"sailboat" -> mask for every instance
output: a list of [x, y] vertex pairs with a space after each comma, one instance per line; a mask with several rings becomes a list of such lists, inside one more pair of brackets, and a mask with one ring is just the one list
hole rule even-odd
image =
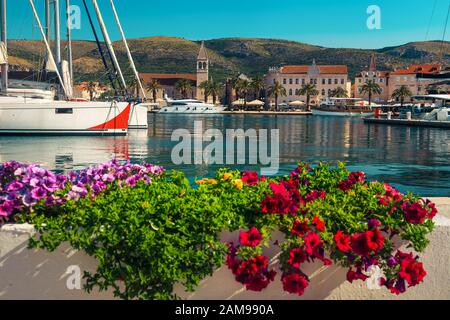
[[[102, 135], [126, 135], [128, 132], [132, 103], [115, 101], [105, 102], [88, 102], [71, 98], [72, 86], [70, 74], [72, 70], [67, 71], [67, 63], [61, 59], [61, 53], [59, 5], [59, 0], [54, 0], [55, 20], [55, 43], [56, 61], [49, 44], [49, 31], [46, 36], [34, 4], [34, 0], [28, 0], [46, 47], [48, 60], [50, 65], [56, 66], [55, 71], [58, 82], [58, 89], [54, 96], [49, 91], [32, 88], [24, 88], [8, 90], [8, 65], [6, 20], [6, 0], [1, 0], [1, 22], [2, 29], [0, 47], [0, 62], [2, 74], [0, 104], [0, 134], [7, 135]], [[50, 23], [49, 11], [46, 10], [47, 27]], [[69, 67], [72, 59], [69, 40]], [[46, 7], [50, 7], [50, 1], [46, 0]], [[71, 4], [66, 0], [67, 10]], [[67, 26], [69, 31], [69, 20]]]

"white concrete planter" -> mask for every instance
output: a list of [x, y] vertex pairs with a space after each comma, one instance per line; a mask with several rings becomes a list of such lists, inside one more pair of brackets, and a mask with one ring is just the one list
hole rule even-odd
[[[376, 290], [369, 289], [366, 283], [358, 282], [351, 284], [345, 281], [347, 270], [336, 266], [323, 267], [321, 263], [312, 264], [305, 266], [304, 270], [311, 278], [310, 286], [302, 297], [288, 294], [283, 291], [276, 259], [272, 259], [272, 265], [278, 272], [276, 279], [267, 289], [261, 292], [254, 292], [246, 291], [243, 286], [236, 282], [230, 270], [225, 266], [216, 271], [213, 276], [204, 280], [194, 293], [186, 293], [181, 285], [176, 285], [175, 292], [185, 299], [230, 299], [234, 300], [245, 299], [277, 300], [298, 299], [450, 299], [450, 219], [442, 216], [436, 216], [436, 229], [430, 236], [431, 242], [425, 253], [420, 255], [428, 274], [423, 283], [415, 288], [411, 288], [404, 294], [397, 297], [384, 288]], [[76, 284], [73, 280], [78, 266], [81, 273], [85, 270], [93, 271], [96, 267], [95, 259], [72, 249], [68, 245], [64, 245], [52, 253], [41, 250], [27, 250], [28, 239], [35, 232], [31, 225], [6, 225], [0, 231], [0, 299], [113, 299], [112, 291], [100, 293], [94, 290], [90, 295], [81, 290], [76, 288]], [[265, 250], [265, 254], [271, 259], [277, 255], [275, 246]], [[224, 234], [224, 241], [237, 240], [237, 233], [232, 234]], [[275, 238], [282, 236], [278, 234]]]

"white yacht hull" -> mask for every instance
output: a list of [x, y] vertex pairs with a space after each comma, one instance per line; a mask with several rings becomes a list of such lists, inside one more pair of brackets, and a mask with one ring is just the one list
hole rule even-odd
[[218, 114], [224, 111], [226, 109], [223, 107], [219, 107], [215, 106], [217, 107], [193, 107], [195, 108], [189, 107], [166, 107], [161, 109], [158, 113], [182, 114]]
[[148, 109], [146, 105], [138, 104], [131, 106], [130, 116], [129, 123], [129, 129], [148, 129]]
[[103, 102], [79, 102], [57, 101], [38, 99], [30, 99], [6, 97], [0, 97], [0, 135], [116, 135], [126, 135], [128, 131], [128, 124], [130, 111], [131, 107], [129, 103]]
[[314, 109], [313, 108], [312, 113], [313, 115], [322, 116], [332, 116], [351, 117], [364, 117], [373, 116], [374, 114], [374, 112], [340, 112], [326, 111]]

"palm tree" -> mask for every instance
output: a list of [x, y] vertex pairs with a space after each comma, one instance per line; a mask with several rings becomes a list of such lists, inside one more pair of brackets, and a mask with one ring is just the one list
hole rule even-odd
[[258, 76], [259, 77], [256, 77], [251, 81], [250, 86], [253, 91], [254, 95], [254, 99], [256, 100], [260, 98], [261, 91], [265, 89], [265, 84], [263, 78]]
[[[138, 99], [140, 96], [140, 87], [139, 83], [136, 78], [137, 77], [132, 76], [128, 81], [128, 86]], [[144, 82], [142, 78], [140, 78], [141, 83], [143, 83]]]
[[208, 102], [208, 98], [210, 94], [210, 91], [211, 81], [207, 80], [200, 83], [199, 88], [200, 89], [202, 89], [204, 93], [204, 102], [206, 103]]
[[91, 81], [90, 81], [84, 86], [85, 90], [89, 91], [88, 92], [90, 97], [91, 102], [94, 98], [94, 94], [96, 93], [97, 85], [95, 82]]
[[403, 107], [404, 102], [407, 97], [411, 97], [413, 94], [409, 89], [407, 86], [402, 85], [402, 86], [395, 90], [394, 91], [392, 95], [392, 98], [396, 99], [400, 99], [401, 107]]
[[236, 100], [239, 100], [239, 83], [241, 79], [240, 80], [239, 75], [236, 76], [230, 79], [231, 86], [235, 91], [236, 96]]
[[188, 95], [188, 93], [192, 92], [192, 87], [190, 81], [186, 79], [179, 79], [175, 84], [175, 89], [181, 94], [184, 99], [186, 99]]
[[275, 108], [277, 112], [278, 110], [278, 98], [284, 96], [286, 96], [286, 90], [285, 88], [280, 82], [276, 81], [273, 85], [269, 87], [269, 91], [271, 98], [272, 96], [275, 100]]
[[311, 109], [310, 106], [310, 103], [311, 97], [316, 96], [319, 94], [319, 91], [317, 90], [315, 85], [311, 84], [304, 84], [300, 90], [300, 95], [308, 97], [307, 98], [306, 104], [307, 102], [307, 109], [308, 113]]
[[372, 80], [368, 80], [362, 87], [361, 85], [360, 92], [362, 94], [368, 94], [369, 100], [369, 106], [370, 106], [372, 102], [372, 98], [373, 94], [381, 94], [382, 92], [382, 90], [380, 86]]
[[146, 87], [151, 93], [152, 91], [153, 100], [155, 104], [157, 100], [157, 91], [161, 89], [161, 87], [159, 81], [155, 79], [151, 79], [150, 82], [147, 83], [147, 87]]
[[244, 110], [246, 107], [246, 100], [248, 93], [250, 89], [250, 82], [247, 80], [244, 79], [240, 79], [236, 82], [235, 87], [237, 97], [242, 96], [244, 99]]
[[217, 82], [215, 82], [212, 80], [211, 79], [209, 86], [209, 94], [211, 94], [213, 98], [213, 104], [216, 104], [217, 98], [219, 96], [222, 94], [222, 84]]
[[331, 95], [331, 97], [342, 98], [347, 98], [348, 96], [348, 91], [341, 87], [337, 87], [336, 89], [332, 90]]

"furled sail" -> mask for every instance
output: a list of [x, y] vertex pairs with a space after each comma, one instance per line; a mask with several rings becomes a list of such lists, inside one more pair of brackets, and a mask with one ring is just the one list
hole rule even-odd
[[4, 42], [0, 41], [0, 65], [4, 64], [8, 64], [8, 57], [7, 50], [6, 46]]
[[73, 96], [73, 87], [70, 70], [69, 65], [69, 63], [65, 60], [63, 60], [61, 64], [62, 77], [66, 91], [67, 97], [70, 98]]

